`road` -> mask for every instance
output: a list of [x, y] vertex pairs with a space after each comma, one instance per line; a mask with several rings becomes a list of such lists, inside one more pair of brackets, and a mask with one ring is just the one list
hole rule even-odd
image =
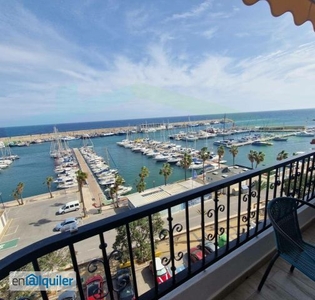
[[[35, 242], [53, 235], [62, 233], [52, 232], [55, 225], [60, 222], [69, 217], [82, 217], [82, 211], [73, 212], [62, 215], [55, 214], [61, 206], [67, 202], [79, 199], [79, 194], [76, 187], [74, 189], [53, 194], [54, 198], [49, 198], [49, 194], [39, 196], [25, 199], [25, 205], [19, 206], [13, 202], [6, 209], [9, 221], [6, 231], [0, 237], [0, 259], [4, 259], [6, 256]], [[79, 226], [80, 231], [80, 226], [100, 220], [129, 209], [126, 204], [115, 210], [112, 206], [103, 207], [101, 214], [94, 208], [88, 186], [84, 186], [83, 190], [87, 204], [88, 217], [81, 220]], [[95, 236], [76, 244], [75, 249], [77, 254], [77, 258], [79, 263], [91, 261], [94, 258], [102, 256], [99, 246], [100, 242], [98, 236]], [[192, 247], [199, 243], [201, 238], [199, 206], [195, 206], [189, 208], [190, 241]], [[137, 274], [137, 284], [140, 295], [154, 286], [153, 277], [146, 264], [141, 266], [136, 270]], [[182, 234], [177, 235], [175, 239], [175, 252], [187, 252], [187, 245], [185, 231], [185, 213], [182, 211], [172, 215], [173, 219], [173, 226], [178, 223], [183, 225]], [[114, 230], [105, 234], [105, 239], [108, 246], [108, 253], [110, 253], [115, 239], [116, 232]], [[169, 241], [167, 240], [159, 243], [158, 248], [162, 255], [168, 257], [170, 248]], [[205, 210], [211, 209], [215, 203], [211, 200], [205, 202]], [[236, 214], [237, 201], [232, 201], [231, 214]], [[226, 204], [226, 197], [220, 196], [219, 204]], [[208, 223], [215, 220], [205, 217], [205, 222]], [[166, 216], [163, 216], [165, 228], [167, 228]], [[176, 266], [183, 264], [183, 262], [178, 262]], [[212, 230], [208, 226], [208, 233]], [[4, 246], [1, 251], [1, 244]]]
[[[75, 190], [60, 193], [51, 199], [47, 195], [44, 199], [35, 197], [25, 200], [25, 205], [21, 206], [16, 205], [6, 208], [9, 221], [6, 231], [0, 238], [0, 243], [7, 242], [13, 240], [18, 239], [17, 245], [13, 248], [8, 248], [0, 251], [0, 260], [14, 251], [21, 249], [37, 241], [59, 233], [52, 231], [56, 224], [69, 217], [81, 217], [81, 212], [71, 212], [64, 215], [56, 215], [58, 208], [67, 202], [75, 200], [79, 200], [79, 193]], [[100, 256], [99, 243], [98, 237], [94, 237], [85, 242], [80, 242], [76, 247], [78, 257], [78, 261], [87, 261], [92, 258]], [[93, 222], [108, 217], [129, 209], [126, 205], [116, 209], [112, 207], [103, 208], [101, 213], [97, 213], [97, 209], [93, 208], [93, 205], [88, 206], [88, 218], [81, 219], [79, 226]], [[198, 212], [199, 206], [190, 207], [189, 214], [189, 224], [191, 229], [200, 227], [200, 213]], [[173, 226], [177, 223], [183, 225], [183, 232], [186, 230], [185, 225], [185, 212], [182, 211], [177, 213], [173, 214]], [[115, 230], [105, 234], [106, 241], [110, 248], [115, 240]], [[237, 201], [232, 201], [231, 210], [231, 215], [236, 214], [237, 210]], [[214, 206], [213, 201], [210, 200], [205, 203], [205, 212]], [[226, 205], [226, 198], [222, 195], [218, 204]], [[215, 220], [205, 217], [205, 222], [208, 223]], [[167, 226], [166, 216], [163, 216], [165, 223]], [[88, 190], [88, 187], [84, 187], [84, 190]], [[222, 211], [222, 216], [225, 214]]]

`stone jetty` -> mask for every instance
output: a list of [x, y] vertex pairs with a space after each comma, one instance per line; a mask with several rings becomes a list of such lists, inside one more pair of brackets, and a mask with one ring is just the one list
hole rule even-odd
[[[264, 132], [268, 131], [279, 132], [296, 132], [305, 130], [305, 126], [280, 126], [258, 127], [256, 126], [252, 128], [235, 127], [233, 120], [224, 118], [223, 119], [200, 120], [193, 122], [177, 122], [165, 124], [166, 128], [170, 126], [173, 128], [185, 128], [199, 126], [211, 126], [215, 124], [233, 123], [233, 129], [245, 129], [257, 132]], [[120, 127], [112, 128], [104, 128], [74, 131], [58, 132], [60, 138], [61, 137], [80, 138], [84, 136], [93, 137], [98, 137], [112, 135], [119, 135], [127, 132], [135, 130], [139, 132], [143, 125], [142, 123], [137, 126]], [[51, 141], [57, 138], [54, 132], [52, 127], [52, 132], [50, 133], [28, 135], [18, 136], [0, 136], [0, 140], [6, 144], [19, 142], [29, 144], [34, 143]], [[147, 124], [148, 126], [151, 124]]]

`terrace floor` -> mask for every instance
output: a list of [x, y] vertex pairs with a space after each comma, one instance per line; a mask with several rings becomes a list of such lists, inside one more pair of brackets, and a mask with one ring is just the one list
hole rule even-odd
[[[260, 293], [256, 290], [267, 267], [268, 263], [261, 268], [256, 272], [250, 276], [240, 285], [226, 297], [222, 300], [265, 300], [278, 300], [276, 299], [296, 300], [315, 299], [315, 283], [299, 271], [295, 269], [293, 273], [289, 273], [290, 265], [285, 261], [280, 258], [278, 258], [270, 272], [268, 277]], [[310, 242], [311, 244], [315, 244], [315, 222], [313, 221], [311, 226], [306, 229], [303, 233], [304, 240]]]

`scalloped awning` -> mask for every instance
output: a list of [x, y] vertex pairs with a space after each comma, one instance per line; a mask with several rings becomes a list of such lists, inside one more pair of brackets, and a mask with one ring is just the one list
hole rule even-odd
[[[299, 26], [307, 21], [312, 22], [314, 31], [315, 31], [315, 0], [265, 0], [269, 3], [272, 15], [277, 17], [287, 12], [291, 12], [293, 16], [295, 24]], [[247, 5], [252, 5], [256, 3], [261, 0], [242, 0]]]

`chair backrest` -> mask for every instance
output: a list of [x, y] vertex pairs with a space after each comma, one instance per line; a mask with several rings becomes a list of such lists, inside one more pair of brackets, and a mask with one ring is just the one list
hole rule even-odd
[[269, 201], [267, 208], [269, 218], [274, 228], [277, 246], [279, 252], [284, 253], [289, 252], [294, 244], [302, 244], [302, 237], [299, 225], [297, 213], [297, 203], [295, 199], [290, 197], [280, 197]]

